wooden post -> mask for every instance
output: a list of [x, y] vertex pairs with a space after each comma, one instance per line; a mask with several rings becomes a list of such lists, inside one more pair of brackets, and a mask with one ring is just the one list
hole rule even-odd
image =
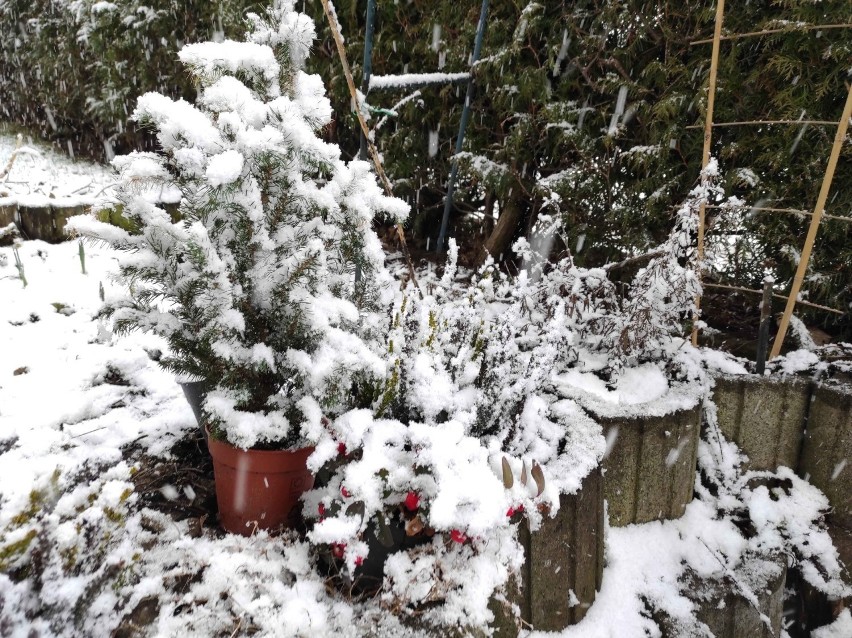
[[764, 278], [763, 296], [760, 307], [760, 322], [759, 327], [756, 360], [756, 373], [760, 375], [764, 374], [769, 340], [769, 334], [772, 311], [772, 301], [774, 280], [770, 275]]
[[[724, 0], [717, 0], [714, 35], [711, 58], [707, 106], [705, 122], [702, 162], [702, 172], [706, 167], [710, 159], [711, 141], [719, 53], [724, 11]], [[704, 241], [706, 201], [700, 204], [697, 237], [698, 278], [700, 283], [702, 276], [704, 256]], [[695, 298], [694, 319], [692, 337], [692, 345], [698, 345], [698, 321], [700, 314], [701, 295]]]
[[838, 126], [826, 171], [798, 265], [791, 290], [773, 346], [770, 359], [779, 355], [789, 324], [809, 261], [815, 239], [830, 189], [842, 145], [845, 139], [849, 120], [852, 115], [852, 84], [850, 84], [848, 95]]

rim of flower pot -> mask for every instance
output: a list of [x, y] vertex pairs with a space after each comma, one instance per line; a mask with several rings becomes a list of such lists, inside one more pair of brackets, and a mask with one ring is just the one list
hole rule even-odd
[[229, 441], [215, 438], [212, 434], [209, 424], [205, 424], [204, 430], [208, 437], [208, 445], [211, 449], [211, 455], [215, 446], [219, 451], [217, 458], [224, 456], [239, 456], [247, 453], [258, 459], [267, 459], [271, 461], [279, 458], [283, 455], [292, 455], [295, 457], [305, 456], [306, 457], [313, 453], [315, 446], [306, 446], [276, 450], [266, 450], [251, 448], [243, 448], [233, 445]]

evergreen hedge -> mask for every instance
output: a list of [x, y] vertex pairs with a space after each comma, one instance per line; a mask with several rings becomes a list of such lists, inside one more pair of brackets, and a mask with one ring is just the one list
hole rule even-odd
[[[556, 244], [571, 250], [578, 265], [595, 266], [655, 247], [669, 230], [674, 206], [685, 198], [699, 173], [711, 45], [692, 42], [712, 37], [715, 3], [711, 0], [588, 0], [492, 2], [482, 60], [475, 70], [477, 87], [450, 229], [472, 257], [482, 256], [484, 247], [507, 255], [511, 239], [528, 232], [543, 212], [566, 222]], [[152, 146], [126, 123], [138, 95], [149, 90], [191, 98], [194, 90], [172, 53], [183, 42], [242, 35], [244, 12], [259, 9], [263, 1], [127, 0], [110, 3], [87, 0], [0, 1], [0, 28], [16, 37], [0, 40], [0, 114], [90, 154]], [[805, 26], [852, 23], [848, 0], [757, 0], [726, 5], [725, 33], [781, 29], [774, 34], [722, 42], [715, 122], [800, 119], [837, 122], [846, 96], [852, 55], [852, 29], [810, 29]], [[434, 247], [465, 90], [462, 84], [423, 88], [386, 120], [375, 136], [397, 193], [414, 206], [410, 231], [414, 248]], [[713, 129], [713, 155], [719, 158], [727, 194], [740, 196], [748, 205], [811, 210], [816, 200], [836, 127], [767, 125]], [[372, 68], [376, 74], [468, 70], [481, 3], [477, 0], [379, 0]], [[774, 272], [780, 287], [791, 281], [809, 217], [750, 211], [723, 214], [711, 209], [710, 241], [729, 248], [727, 263], [712, 275], [726, 283], [758, 288], [765, 272]], [[805, 287], [810, 300], [848, 311], [852, 300], [850, 223], [824, 220]], [[357, 128], [350, 99], [319, 0], [300, 2], [316, 20], [319, 36], [310, 69], [325, 78], [337, 117], [325, 134], [350, 157], [358, 152]], [[361, 76], [365, 0], [335, 2], [356, 80]], [[852, 144], [845, 144], [826, 212], [844, 217], [852, 208]], [[388, 109], [412, 94], [412, 90], [371, 92], [369, 104]], [[852, 336], [849, 318], [817, 313], [810, 317]], [[499, 211], [510, 231], [489, 241], [493, 225], [492, 210]]]
[[[456, 190], [453, 233], [466, 241], [471, 255], [484, 243], [497, 254], [507, 252], [512, 238], [528, 232], [542, 212], [560, 217], [565, 223], [557, 243], [571, 250], [578, 265], [595, 266], [657, 246], [670, 227], [674, 206], [685, 198], [700, 172], [711, 45], [693, 43], [713, 36], [715, 9], [713, 0], [564, 0], [560, 2], [492, 2], [482, 59], [475, 69], [477, 90], [464, 147], [466, 168]], [[731, 34], [780, 29], [778, 33], [722, 42], [714, 122], [797, 119], [838, 122], [851, 80], [852, 29], [811, 29], [815, 25], [851, 23], [852, 13], [848, 0], [759, 0], [726, 4], [724, 32]], [[789, 288], [810, 217], [751, 211], [750, 206], [813, 210], [837, 125], [714, 127], [712, 153], [719, 160], [727, 196], [738, 195], [748, 206], [728, 214], [710, 209], [709, 241], [729, 254], [710, 276], [725, 283], [759, 289], [765, 273], [773, 272], [780, 287]], [[420, 95], [404, 104], [375, 136], [398, 194], [407, 197], [422, 221], [415, 229], [415, 244], [434, 246], [450, 162], [464, 99], [464, 86], [420, 88]], [[373, 72], [377, 74], [467, 70], [481, 2], [414, 1], [378, 3]], [[849, 338], [852, 328], [848, 313], [852, 299], [850, 223], [823, 220], [805, 288], [808, 299], [847, 311], [844, 317], [798, 308], [812, 323], [828, 324]], [[852, 210], [852, 143], [844, 146], [826, 213], [849, 217]], [[363, 4], [338, 8], [356, 78], [360, 75], [363, 35]], [[348, 115], [350, 100], [336, 61], [329, 57], [329, 75], [337, 113]], [[515, 218], [510, 234], [488, 244], [490, 205]], [[367, 99], [375, 107], [390, 108], [412, 91], [372, 92]], [[439, 134], [438, 154], [430, 155], [429, 132]], [[464, 213], [486, 210], [482, 224]], [[340, 144], [354, 152], [354, 141]], [[340, 129], [354, 132], [354, 122]]]
[[114, 3], [92, 0], [11, 0], [0, 2], [0, 32], [6, 36], [0, 40], [0, 117], [30, 127], [71, 152], [103, 159], [138, 147], [149, 148], [154, 143], [128, 121], [138, 96], [148, 91], [158, 91], [175, 98], [193, 99], [195, 93], [189, 75], [181, 68], [175, 53], [183, 43], [237, 36], [245, 32], [244, 13], [262, 7], [264, 2], [211, 0], [120, 0]]

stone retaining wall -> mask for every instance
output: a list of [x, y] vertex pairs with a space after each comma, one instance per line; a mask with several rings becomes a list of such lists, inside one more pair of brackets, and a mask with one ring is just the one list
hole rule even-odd
[[804, 424], [807, 417], [812, 385], [809, 380], [796, 377], [761, 377], [754, 375], [725, 375], [716, 378], [712, 396], [717, 409], [718, 425], [723, 435], [738, 445], [749, 458], [748, 469], [774, 471], [781, 465], [794, 469], [798, 467]]
[[[542, 631], [557, 631], [582, 620], [594, 600], [602, 582], [604, 562], [604, 479], [599, 467], [584, 479], [581, 489], [576, 494], [560, 496], [560, 509], [554, 518], [546, 517], [538, 530], [531, 532], [525, 520], [519, 527], [519, 539], [525, 550], [526, 561], [521, 574], [521, 581], [510, 594], [508, 603], [518, 606], [524, 627]], [[495, 601], [491, 604], [495, 615], [496, 636], [503, 638], [519, 636], [519, 629], [515, 619], [505, 606]]]
[[700, 430], [701, 406], [697, 405], [692, 408], [677, 410], [665, 416], [595, 417], [601, 424], [609, 446], [609, 453], [602, 462], [605, 475], [604, 486], [610, 525], [617, 526], [678, 518], [684, 513], [686, 506], [692, 500], [695, 479], [697, 448]]
[[833, 521], [847, 528], [852, 528], [852, 386], [844, 384], [817, 383], [813, 393], [798, 473], [825, 494], [834, 509], [831, 515]]
[[[712, 581], [700, 580], [693, 583], [686, 591], [697, 607], [696, 617], [708, 626], [714, 638], [778, 638], [782, 626], [784, 589], [787, 568], [785, 555], [770, 561], [752, 559], [761, 563], [756, 570], [747, 567], [737, 572], [747, 575], [736, 585], [727, 578]], [[757, 609], [738, 588], [746, 585], [757, 598]], [[755, 571], [763, 572], [767, 565], [770, 569], [770, 575], [756, 578], [747, 577]], [[681, 634], [676, 631], [664, 631], [664, 638], [678, 638]], [[769, 619], [769, 627], [763, 620], [762, 615]]]
[[749, 457], [748, 468], [755, 470], [773, 470], [785, 464], [826, 494], [833, 509], [831, 518], [836, 523], [852, 529], [852, 385], [829, 380], [815, 381], [800, 377], [760, 377], [753, 375], [727, 375], [717, 378], [713, 394], [720, 429], [726, 437], [736, 442]]
[[13, 203], [0, 205], [0, 229], [12, 223], [16, 225], [23, 238], [40, 240], [50, 243], [59, 243], [66, 240], [65, 227], [69, 218], [73, 216], [88, 213], [91, 207], [77, 204], [72, 205], [47, 203], [42, 206], [26, 206]]

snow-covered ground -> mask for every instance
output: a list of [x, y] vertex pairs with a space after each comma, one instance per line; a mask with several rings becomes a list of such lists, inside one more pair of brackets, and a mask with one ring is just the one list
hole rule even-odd
[[0, 199], [11, 199], [22, 205], [34, 206], [41, 205], [47, 199], [68, 205], [87, 205], [107, 199], [117, 179], [117, 174], [110, 166], [79, 160], [72, 160], [67, 156], [60, 154], [26, 134], [22, 134], [19, 142], [17, 135], [8, 133], [0, 133]]
[[[150, 458], [168, 459], [172, 446], [198, 430], [176, 381], [155, 363], [164, 346], [156, 337], [137, 334], [116, 338], [97, 314], [102, 299], [118, 293], [110, 279], [119, 257], [108, 249], [86, 244], [84, 275], [76, 241], [54, 246], [31, 240], [18, 248], [29, 285], [19, 279], [12, 248], [0, 249], [0, 636], [109, 636], [119, 627], [130, 633], [132, 624], [142, 627], [137, 635], [178, 636], [314, 636], [405, 635], [414, 631], [402, 628], [376, 598], [357, 602], [330, 587], [303, 540], [294, 534], [271, 538], [262, 532], [249, 539], [224, 534], [211, 525], [199, 528], [147, 507], [133, 485], [134, 476]], [[781, 521], [792, 531], [794, 548], [822, 554], [825, 564], [836, 567], [836, 553], [825, 535], [809, 525], [826, 503], [822, 495], [789, 472], [779, 476], [793, 486], [786, 492], [761, 487], [712, 494], [698, 484], [699, 495], [680, 520], [607, 530], [607, 564], [602, 589], [584, 621], [558, 635], [568, 638], [659, 636], [647, 605], [663, 611], [690, 635], [703, 635], [692, 603], [683, 593], [686, 572], [708, 577], [735, 572], [754, 551], [790, 546], [790, 540], [774, 536]], [[14, 172], [30, 166], [32, 183], [18, 194], [74, 194], [87, 179], [100, 184], [83, 191], [91, 195], [111, 179], [108, 169], [81, 169], [45, 153], [17, 159]], [[718, 459], [713, 445], [704, 443], [700, 453], [705, 468], [717, 468], [720, 476], [735, 470], [736, 449], [729, 445]], [[628, 404], [642, 401], [636, 392], [664, 392], [661, 380], [646, 376], [616, 389]], [[813, 633], [818, 638], [852, 637], [852, 618], [847, 610], [830, 626]], [[747, 538], [724, 511], [744, 507], [760, 526]], [[163, 490], [164, 497], [192, 502], [197, 498], [190, 484], [179, 482]], [[844, 592], [829, 568], [824, 589], [837, 596]], [[7, 137], [0, 145], [0, 165], [11, 144]], [[604, 398], [611, 390], [591, 388]]]

